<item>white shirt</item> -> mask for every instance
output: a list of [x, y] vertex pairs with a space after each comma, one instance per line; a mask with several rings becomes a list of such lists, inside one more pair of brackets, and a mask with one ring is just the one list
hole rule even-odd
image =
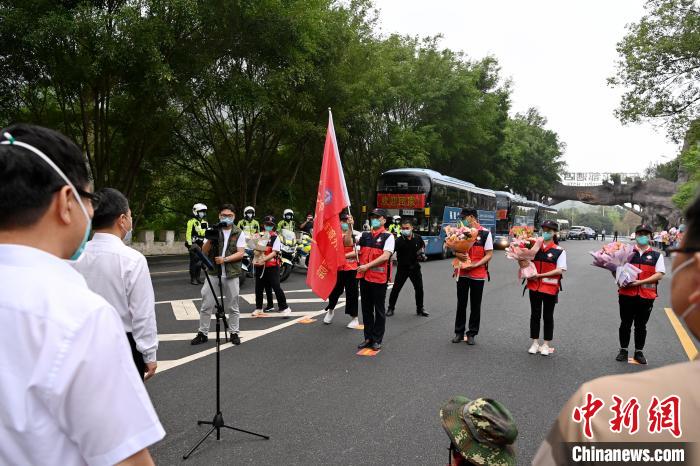
[[[661, 273], [665, 274], [666, 272], [664, 259], [663, 254], [659, 254], [659, 256], [655, 265], [655, 273]], [[646, 253], [652, 252], [654, 250], [650, 247], [648, 247], [644, 250], [641, 250], [636, 244], [635, 248], [640, 254], [642, 257]]]
[[487, 238], [484, 245], [484, 250], [487, 251], [492, 250], [494, 249], [493, 244], [493, 240], [491, 232], [489, 231]]
[[130, 348], [117, 313], [103, 298], [89, 290], [82, 276], [63, 260], [37, 249], [23, 246], [0, 244], [0, 327], [13, 337], [0, 339], [0, 464], [17, 465], [113, 465], [163, 438], [165, 433], [157, 417], [143, 383], [135, 370]]
[[137, 349], [142, 355], [146, 363], [155, 362], [158, 345], [155, 310], [154, 292], [147, 261], [141, 253], [127, 246], [115, 235], [107, 233], [95, 233], [93, 239], [87, 243], [86, 248], [78, 261], [72, 265], [84, 278], [90, 290], [100, 295], [118, 311], [125, 332], [130, 332], [135, 340]]
[[277, 235], [275, 241], [274, 241], [272, 246], [272, 250], [275, 251], [279, 252], [281, 249], [281, 244], [280, 237], [281, 236]]
[[395, 238], [393, 234], [392, 234], [387, 237], [387, 238], [384, 244], [383, 251], [393, 253], [395, 248]]
[[[247, 248], [247, 237], [244, 231], [241, 232], [236, 243], [236, 248]], [[223, 245], [221, 251], [226, 251], [231, 233], [233, 229], [222, 229], [223, 237], [224, 235], [224, 240]], [[222, 267], [222, 278], [226, 278], [225, 267]], [[204, 245], [209, 241], [205, 240]]]

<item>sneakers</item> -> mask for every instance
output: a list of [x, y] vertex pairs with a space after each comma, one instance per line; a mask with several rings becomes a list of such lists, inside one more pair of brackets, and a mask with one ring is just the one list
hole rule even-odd
[[466, 340], [467, 345], [475, 345], [475, 336], [473, 335], [467, 335], [467, 342]]
[[323, 321], [324, 324], [331, 324], [332, 321], [334, 317], [334, 310], [332, 309], [327, 309]]
[[371, 340], [365, 339], [362, 343], [357, 346], [358, 349], [362, 349], [371, 347], [373, 344], [373, 342]]
[[197, 345], [205, 343], [208, 341], [208, 337], [201, 332], [198, 332], [197, 334], [190, 342], [191, 345]]
[[375, 342], [373, 344], [368, 347], [374, 351], [379, 351], [382, 347], [383, 346], [379, 343]]
[[421, 309], [417, 309], [417, 312], [416, 310], [418, 316], [428, 317], [429, 315], [430, 314], [426, 312], [424, 308], [419, 308]]
[[280, 315], [284, 317], [288, 317], [290, 316], [292, 311], [291, 310], [289, 307], [286, 307], [286, 308], [280, 311]]
[[545, 343], [541, 346], [540, 347], [540, 354], [543, 356], [548, 356], [552, 354], [552, 352], [553, 352], [551, 347], [549, 347], [547, 343]]
[[274, 312], [275, 310], [274, 305], [270, 306], [266, 307], [263, 312], [266, 313]]
[[192, 286], [193, 285], [197, 285], [199, 284], [197, 280], [195, 279], [197, 278], [191, 278], [190, 282]]
[[462, 335], [456, 334], [454, 338], [450, 341], [453, 343], [460, 343], [464, 341], [464, 336]]
[[536, 354], [539, 352], [540, 348], [538, 341], [533, 341], [532, 345], [531, 346], [528, 350], [528, 353], [532, 354]]
[[390, 307], [386, 310], [386, 314], [385, 314], [387, 317], [395, 315], [394, 314], [394, 308]]
[[620, 349], [619, 353], [618, 354], [615, 359], [620, 362], [627, 361], [628, 359], [628, 350], [626, 349]]
[[261, 309], [255, 309], [251, 314], [252, 317], [258, 317], [264, 314], [263, 310]]
[[643, 365], [647, 365], [647, 361], [641, 350], [636, 350], [634, 353], [633, 359], [638, 363]]
[[238, 333], [234, 333], [232, 334], [231, 335], [230, 340], [233, 345], [240, 345], [241, 343], [240, 337], [239, 337]]
[[355, 317], [348, 323], [347, 328], [354, 329], [359, 329], [360, 326], [359, 321], [357, 317]]

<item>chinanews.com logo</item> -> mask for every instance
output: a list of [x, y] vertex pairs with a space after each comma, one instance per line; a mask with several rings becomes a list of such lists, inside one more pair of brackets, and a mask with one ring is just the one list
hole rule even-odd
[[[634, 442], [634, 437], [645, 432], [651, 435], [669, 434], [676, 439], [681, 439], [683, 433], [681, 419], [681, 398], [675, 394], [662, 398], [653, 395], [645, 407], [636, 396], [626, 399], [613, 394], [609, 404], [610, 415], [605, 425], [611, 433], [625, 436], [625, 442], [594, 442], [596, 434], [594, 426], [600, 430], [601, 422], [593, 423], [597, 416], [604, 416], [606, 401], [588, 392], [580, 406], [575, 406], [572, 412], [572, 420], [581, 426], [583, 436], [590, 442], [567, 443], [569, 464], [593, 464], [600, 465], [611, 464], [658, 463], [679, 465], [692, 464], [691, 455], [691, 444], [683, 442]], [[645, 435], [645, 440], [649, 440], [649, 436]]]

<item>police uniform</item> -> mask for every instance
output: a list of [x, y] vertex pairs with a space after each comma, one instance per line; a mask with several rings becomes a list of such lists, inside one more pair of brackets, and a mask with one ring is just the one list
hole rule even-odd
[[394, 236], [398, 238], [400, 234], [401, 230], [401, 227], [399, 223], [392, 223], [389, 227], [388, 229], [389, 233], [393, 234]]
[[[644, 348], [647, 333], [646, 328], [657, 294], [657, 283], [638, 286], [619, 288], [619, 306], [621, 322], [619, 332], [620, 349], [626, 349], [630, 343], [632, 325], [634, 324], [634, 330], [635, 350], [640, 351]], [[635, 251], [630, 263], [642, 270], [637, 280], [644, 280], [658, 272], [665, 273], [665, 266], [662, 254], [648, 246], [644, 251], [635, 245]]]
[[[539, 339], [540, 325], [540, 320], [544, 320], [543, 339], [550, 342], [553, 338], [553, 319], [554, 309], [557, 302], [562, 277], [560, 274], [554, 276], [527, 280], [531, 307], [530, 330], [530, 337], [534, 340]], [[567, 270], [566, 251], [553, 242], [542, 246], [535, 256], [533, 262], [539, 274], [545, 274], [556, 269]]]
[[246, 219], [243, 219], [238, 222], [237, 227], [243, 231], [249, 238], [256, 234], [260, 233], [260, 227], [259, 222], [255, 219], [251, 219], [250, 221]]
[[286, 220], [282, 219], [278, 224], [277, 227], [277, 231], [286, 230], [288, 230], [294, 232], [295, 230], [295, 224], [294, 220]]
[[[186, 230], [186, 246], [188, 249], [194, 244], [202, 246], [205, 234], [205, 230], [208, 226], [207, 222], [196, 217], [188, 219]], [[189, 270], [191, 281], [196, 281], [201, 283], [201, 264], [199, 260], [191, 249], [189, 252]]]
[[[385, 329], [385, 305], [387, 285], [391, 272], [391, 258], [385, 262], [357, 275], [360, 280], [361, 303], [364, 327], [364, 340], [381, 345]], [[381, 256], [386, 252], [394, 253], [395, 238], [382, 226], [377, 230], [363, 233], [359, 241], [360, 251], [359, 255], [360, 265], [368, 264]]]
[[[455, 336], [463, 338], [465, 334], [472, 337], [477, 335], [479, 331], [481, 306], [484, 284], [488, 276], [487, 264], [469, 269], [460, 269], [458, 273], [457, 290], [457, 309], [455, 323]], [[489, 230], [479, 226], [477, 239], [468, 251], [469, 258], [472, 263], [476, 263], [485, 257], [486, 251], [493, 250], [493, 243], [492, 236]], [[468, 330], [466, 330], [466, 309], [469, 299], [471, 299], [471, 306], [469, 318]]]

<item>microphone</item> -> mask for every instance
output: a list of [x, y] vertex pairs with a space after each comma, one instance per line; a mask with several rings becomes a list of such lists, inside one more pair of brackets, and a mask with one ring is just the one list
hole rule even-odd
[[210, 271], [214, 271], [214, 266], [207, 256], [204, 255], [201, 249], [198, 245], [194, 244], [190, 247], [190, 251], [193, 251], [196, 256], [206, 268]]

